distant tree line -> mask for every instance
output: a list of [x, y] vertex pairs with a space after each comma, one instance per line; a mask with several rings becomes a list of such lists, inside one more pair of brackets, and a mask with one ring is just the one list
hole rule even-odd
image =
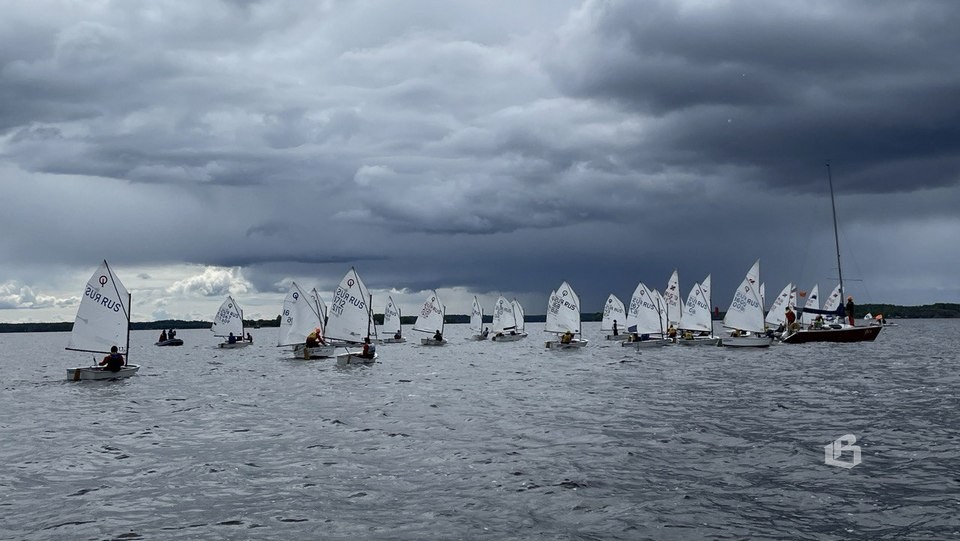
[[[881, 314], [887, 319], [925, 319], [960, 318], [960, 304], [952, 303], [935, 303], [935, 304], [916, 306], [902, 306], [890, 304], [863, 304], [856, 307], [855, 317], [862, 318], [867, 312], [876, 315]], [[51, 322], [49, 323], [0, 323], [0, 333], [24, 332], [69, 332], [72, 328], [73, 322]], [[130, 327], [134, 330], [189, 329], [209, 329], [212, 322], [192, 320], [191, 321], [167, 319], [153, 322], [133, 322]], [[280, 315], [272, 319], [243, 320], [245, 328], [280, 327]], [[445, 324], [462, 324], [469, 323], [470, 315], [449, 314], [444, 317]], [[581, 314], [581, 320], [585, 322], [597, 322], [602, 320], [602, 312]], [[545, 315], [525, 315], [525, 322], [545, 322]], [[415, 324], [416, 316], [401, 316], [402, 325], [409, 326]], [[374, 322], [380, 326], [383, 322], [383, 314], [374, 314]], [[714, 319], [722, 319], [724, 312], [714, 312]], [[485, 315], [484, 323], [492, 323], [492, 318]]]

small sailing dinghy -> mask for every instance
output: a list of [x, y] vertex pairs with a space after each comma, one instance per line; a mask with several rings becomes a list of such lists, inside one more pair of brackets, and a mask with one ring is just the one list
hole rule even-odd
[[130, 377], [137, 373], [141, 366], [128, 363], [131, 296], [109, 266], [105, 259], [86, 284], [66, 350], [113, 355], [111, 349], [115, 347], [118, 355], [122, 356], [123, 364], [118, 371], [96, 365], [67, 369], [67, 379], [72, 381], [91, 380], [104, 380]]
[[513, 309], [514, 318], [516, 326], [516, 331], [511, 335], [518, 337], [517, 340], [527, 337], [528, 335], [525, 331], [525, 314], [522, 306], [515, 297], [511, 302]]
[[406, 342], [405, 338], [402, 336], [401, 313], [399, 306], [395, 304], [391, 296], [388, 296], [384, 312], [383, 324], [380, 329], [381, 333], [384, 338], [379, 339], [381, 343], [402, 343]]
[[758, 348], [769, 347], [773, 340], [772, 336], [765, 335], [765, 325], [762, 301], [759, 294], [758, 284], [759, 280], [759, 258], [749, 270], [738, 288], [724, 317], [723, 325], [728, 328], [733, 329], [730, 336], [722, 338], [721, 345], [728, 347], [749, 347]]
[[321, 307], [321, 301], [314, 288], [309, 295], [304, 293], [296, 282], [292, 282], [283, 304], [278, 337], [278, 347], [293, 347], [293, 358], [306, 360], [332, 357], [335, 353], [333, 345], [324, 343], [324, 322], [325, 306]]
[[329, 309], [326, 331], [328, 340], [337, 342], [339, 347], [343, 347], [346, 351], [336, 355], [338, 364], [373, 364], [379, 356], [376, 351], [377, 331], [371, 307], [372, 296], [352, 266], [338, 285]]
[[232, 297], [228, 296], [221, 305], [214, 319], [211, 329], [215, 336], [228, 339], [218, 344], [218, 348], [233, 349], [245, 347], [253, 342], [245, 339], [242, 310]]
[[552, 292], [548, 302], [544, 332], [553, 333], [557, 335], [556, 339], [545, 342], [545, 348], [550, 349], [572, 349], [581, 348], [587, 345], [588, 340], [582, 338], [581, 327], [580, 300], [570, 285], [565, 280], [556, 291]]
[[448, 341], [443, 337], [444, 325], [445, 307], [434, 290], [431, 290], [428, 294], [419, 314], [414, 326], [415, 331], [434, 334], [428, 338], [421, 338], [421, 345], [428, 346], [441, 346], [447, 344]]
[[622, 301], [615, 294], [610, 294], [605, 304], [601, 322], [601, 331], [606, 332], [605, 336], [606, 340], [625, 340], [629, 335], [624, 332], [624, 325], [626, 318], [626, 310]]
[[712, 334], [711, 299], [711, 275], [707, 275], [702, 283], [695, 283], [688, 296], [680, 322], [679, 327], [683, 332], [677, 341], [678, 344], [690, 346], [695, 345], [719, 345], [720, 338]]
[[501, 342], [517, 341], [526, 336], [522, 331], [522, 327], [518, 330], [516, 310], [520, 303], [515, 304], [509, 301], [505, 297], [499, 296], [495, 304], [493, 312], [491, 325], [493, 334], [492, 341]]
[[476, 333], [467, 338], [469, 340], [482, 341], [487, 339], [489, 332], [489, 327], [485, 330], [483, 326], [483, 310], [477, 297], [474, 295], [470, 323], [470, 329]]
[[627, 317], [628, 340], [622, 343], [623, 346], [632, 346], [638, 349], [644, 349], [672, 344], [672, 340], [664, 338], [667, 318], [667, 306], [658, 292], [652, 291], [641, 281], [632, 295]]

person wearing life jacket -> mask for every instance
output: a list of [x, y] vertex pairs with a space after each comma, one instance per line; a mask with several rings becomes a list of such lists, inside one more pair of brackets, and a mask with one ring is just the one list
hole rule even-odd
[[369, 337], [365, 337], [362, 351], [361, 356], [365, 358], [373, 358], [375, 354], [376, 350], [375, 346], [371, 341]]
[[104, 366], [106, 370], [113, 372], [119, 372], [125, 365], [123, 355], [119, 354], [117, 346], [111, 346], [111, 353], [103, 358], [99, 365]]
[[159, 342], [163, 342], [167, 340], [168, 338], [168, 336], [166, 330], [162, 330], [158, 340]]
[[574, 336], [573, 333], [568, 330], [562, 335], [561, 340], [560, 339], [561, 344], [569, 344], [571, 343]]

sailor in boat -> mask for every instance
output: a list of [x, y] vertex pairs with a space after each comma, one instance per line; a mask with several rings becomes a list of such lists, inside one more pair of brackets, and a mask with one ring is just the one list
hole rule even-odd
[[442, 333], [438, 330], [436, 330], [433, 339], [438, 342], [443, 340], [443, 338]]
[[176, 330], [174, 329], [170, 329], [170, 332], [169, 330], [168, 335], [169, 339], [174, 339], [176, 336]]
[[733, 329], [730, 334], [732, 338], [733, 337], [738, 337], [742, 336], [742, 332], [738, 329]]
[[168, 336], [166, 330], [162, 330], [160, 335], [158, 341], [162, 343], [168, 339]]
[[360, 356], [364, 358], [374, 358], [376, 350], [376, 346], [372, 343], [369, 337], [365, 337], [362, 352]]
[[228, 341], [227, 339], [228, 344], [236, 344], [237, 342], [237, 338], [231, 331], [228, 336]]
[[318, 338], [318, 334], [317, 330], [313, 330], [306, 338], [305, 343], [305, 348], [314, 348], [320, 346], [320, 341]]
[[123, 355], [119, 354], [117, 346], [111, 346], [111, 353], [103, 358], [103, 360], [98, 364], [105, 367], [104, 369], [111, 372], [118, 372], [124, 367], [124, 360]]
[[854, 320], [855, 322], [854, 313], [855, 305], [852, 296], [848, 296], [846, 305], [845, 309], [849, 322], [850, 326], [855, 326]]
[[568, 330], [562, 335], [561, 340], [560, 339], [561, 344], [569, 344], [571, 343], [574, 336], [572, 332]]
[[824, 320], [822, 316], [818, 314], [811, 325], [812, 329], [818, 330], [823, 328], [824, 324]]
[[252, 335], [248, 332], [246, 338], [246, 340], [250, 343], [254, 342], [253, 341]]
[[672, 325], [670, 325], [667, 332], [669, 338], [674, 339], [677, 337], [677, 329]]
[[393, 339], [394, 338], [396, 340], [400, 340], [402, 337], [400, 330], [398, 330], [394, 335]]
[[484, 329], [481, 334], [482, 338], [487, 338], [489, 333], [489, 328], [484, 328]]
[[614, 336], [618, 336], [619, 334], [618, 329], [618, 325], [617, 320], [614, 320], [612, 326], [612, 335]]

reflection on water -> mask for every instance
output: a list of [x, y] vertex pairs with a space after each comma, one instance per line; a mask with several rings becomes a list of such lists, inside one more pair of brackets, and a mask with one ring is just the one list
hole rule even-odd
[[[131, 361], [144, 365], [139, 376], [119, 382], [65, 382], [65, 368], [87, 362], [87, 355], [63, 351], [67, 334], [0, 334], [3, 369], [0, 432], [0, 537], [7, 539], [298, 539], [321, 538], [392, 539], [517, 538], [566, 539], [941, 539], [958, 536], [960, 388], [956, 341], [960, 323], [951, 321], [902, 321], [872, 344], [781, 346], [762, 351], [672, 347], [638, 352], [604, 340], [596, 324], [584, 325], [591, 344], [581, 352], [544, 350], [542, 325], [531, 325], [529, 339], [512, 343], [471, 342], [467, 326], [448, 325], [449, 346], [433, 349], [412, 343], [379, 346], [380, 362], [373, 366], [339, 367], [329, 361], [299, 361], [274, 346], [276, 329], [255, 330], [255, 345], [242, 350], [218, 350], [208, 330], [180, 331], [185, 347], [155, 348], [156, 331], [133, 332]], [[824, 465], [824, 446], [847, 432], [857, 436], [864, 462], [851, 470]]]

